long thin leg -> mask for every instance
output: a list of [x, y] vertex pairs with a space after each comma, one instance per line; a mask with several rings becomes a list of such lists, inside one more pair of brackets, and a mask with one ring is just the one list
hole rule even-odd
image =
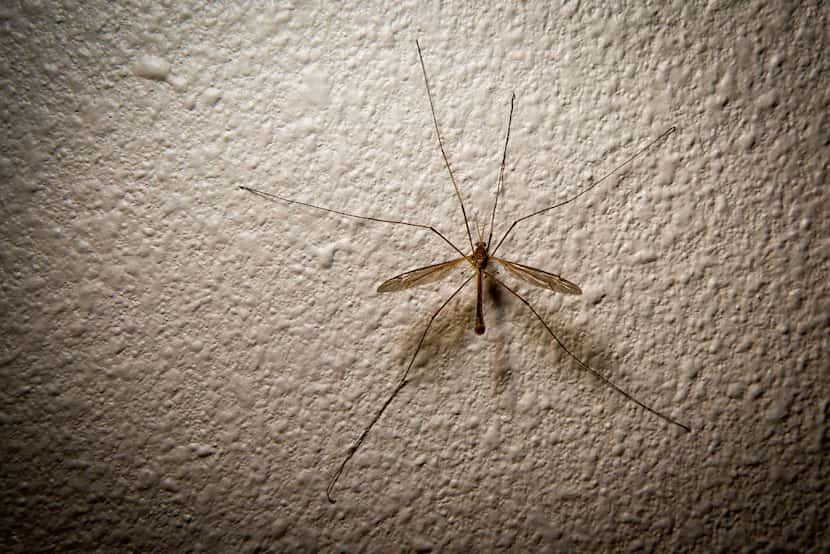
[[500, 285], [524, 303], [542, 324], [550, 335], [567, 354], [583, 369], [591, 373], [617, 392], [647, 411], [668, 422], [679, 427], [687, 432], [692, 432], [689, 427], [658, 411], [639, 401], [630, 394], [612, 382], [607, 378], [596, 370], [587, 365], [568, 349], [556, 335], [550, 327], [528, 301], [506, 284], [489, 272], [485, 272], [488, 276], [492, 278]]
[[407, 367], [397, 385], [391, 394], [357, 439], [350, 448], [345, 458], [331, 479], [326, 490], [327, 499], [332, 503], [335, 503], [332, 493], [334, 486], [343, 472], [346, 465], [354, 455], [372, 428], [381, 417], [387, 408], [398, 394], [408, 382], [407, 377], [422, 346], [428, 331], [436, 317], [449, 303], [472, 279], [476, 275], [474, 274], [460, 285], [445, 301], [431, 317], [419, 341], [415, 351]]
[[464, 218], [466, 230], [472, 251], [474, 247], [465, 208], [461, 195], [444, 148], [439, 127], [425, 67], [419, 43], [416, 38], [416, 45], [423, 74], [427, 93], [435, 129], [439, 144], [440, 150], [461, 208], [462, 214]]
[[544, 213], [572, 202], [584, 194], [588, 192], [643, 154], [659, 143], [663, 142], [672, 134], [676, 131], [676, 126], [672, 127], [610, 171], [597, 181], [567, 200], [558, 203], [552, 206], [542, 209], [520, 218], [514, 221], [502, 237], [494, 249], [490, 253], [491, 257], [495, 253], [516, 225], [520, 222], [530, 218]]
[[466, 257], [463, 252], [440, 232], [431, 226], [403, 221], [397, 220], [390, 220], [372, 217], [353, 214], [328, 208], [323, 207], [308, 203], [287, 198], [274, 194], [244, 186], [240, 186], [240, 189], [247, 191], [267, 200], [273, 202], [282, 202], [300, 205], [335, 214], [353, 218], [366, 220], [383, 223], [403, 225], [430, 230], [437, 235], [463, 257]]
[[515, 99], [515, 94], [512, 94], [510, 108], [507, 131], [503, 154], [499, 175], [496, 194], [493, 205], [489, 235], [486, 245], [486, 249], [489, 249], [492, 239], [494, 227], [494, 223], [499, 197], [503, 183], [506, 163], [507, 150], [509, 141], [512, 118]]

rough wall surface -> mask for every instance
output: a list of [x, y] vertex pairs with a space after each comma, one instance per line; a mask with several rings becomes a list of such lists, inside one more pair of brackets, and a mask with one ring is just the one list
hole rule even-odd
[[[830, 324], [828, 191], [830, 72], [827, 5], [795, 2], [632, 2], [614, 9], [598, 2], [528, 2], [483, 8], [437, 2], [253, 4], [170, 8], [149, 4], [20, 2], [0, 8], [1, 146], [0, 539], [4, 551], [269, 552], [423, 552], [818, 551], [829, 548], [828, 470]], [[563, 296], [511, 280], [574, 353], [640, 400], [692, 427], [688, 434], [647, 413], [577, 366], [559, 349], [524, 305], [491, 284], [485, 306], [488, 330], [481, 338], [472, 333], [473, 289], [467, 288], [434, 322], [408, 384], [370, 434], [336, 486], [337, 505], [326, 502], [325, 487], [350, 446], [392, 390], [431, 315], [464, 277], [384, 296], [374, 291], [381, 280], [458, 254], [428, 231], [343, 218], [295, 205], [268, 203], [237, 188], [243, 184], [344, 211], [433, 225], [466, 251], [463, 221], [437, 146], [414, 41], [420, 39], [445, 143], [474, 228], [486, 226], [496, 184], [511, 92], [517, 96], [496, 235], [515, 219], [577, 194], [674, 124], [678, 132], [576, 201], [518, 225], [498, 253], [561, 275], [583, 287], [583, 296]]]

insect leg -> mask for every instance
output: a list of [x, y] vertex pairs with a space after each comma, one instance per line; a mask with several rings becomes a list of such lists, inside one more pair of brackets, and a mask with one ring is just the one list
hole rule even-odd
[[508, 122], [506, 139], [505, 141], [502, 160], [499, 174], [496, 193], [493, 205], [489, 235], [486, 245], [488, 251], [492, 240], [495, 217], [500, 192], [503, 184], [508, 144], [509, 142], [513, 111], [515, 99], [515, 94], [512, 94]]
[[327, 498], [331, 503], [335, 503], [335, 499], [332, 496], [333, 489], [347, 464], [355, 454], [358, 449], [372, 428], [381, 417], [393, 400], [409, 381], [407, 377], [422, 346], [428, 331], [438, 315], [449, 303], [472, 279], [474, 275], [464, 281], [444, 302], [432, 315], [419, 341], [415, 351], [407, 367], [394, 390], [382, 406], [350, 448], [346, 456], [333, 476], [330, 481], [326, 491]]
[[639, 401], [630, 394], [615, 384], [606, 377], [596, 370], [587, 365], [568, 349], [556, 335], [551, 328], [527, 300], [502, 281], [490, 273], [486, 272], [496, 282], [525, 304], [528, 308], [542, 324], [547, 331], [562, 349], [566, 353], [583, 369], [591, 373], [613, 389], [645, 410], [653, 414], [667, 422], [679, 427], [687, 432], [692, 432], [689, 427], [658, 411]]
[[457, 184], [447, 156], [444, 148], [435, 110], [431, 92], [427, 75], [419, 42], [416, 39], [416, 44], [425, 84], [427, 94], [438, 141], [440, 150], [447, 170], [449, 175], [461, 209], [471, 249], [474, 249], [470, 228], [464, 204]]
[[525, 220], [544, 213], [572, 202], [578, 198], [591, 190], [653, 147], [667, 139], [672, 134], [676, 131], [676, 127], [672, 126], [665, 132], [632, 155], [598, 180], [572, 197], [556, 204], [524, 216], [512, 222], [508, 229], [501, 238], [494, 249], [490, 252], [490, 256], [494, 255], [501, 245], [517, 224]]
[[244, 186], [240, 186], [239, 188], [272, 202], [294, 204], [319, 210], [347, 217], [382, 223], [401, 225], [429, 230], [433, 232], [463, 257], [466, 255], [453, 243], [441, 233], [432, 226], [404, 221], [398, 220], [391, 220], [355, 214], [315, 205], [309, 203], [287, 198], [275, 194]]

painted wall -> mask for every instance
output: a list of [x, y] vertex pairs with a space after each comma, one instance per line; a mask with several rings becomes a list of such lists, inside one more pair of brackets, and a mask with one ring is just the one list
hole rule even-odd
[[[828, 548], [828, 447], [830, 334], [828, 200], [830, 69], [827, 4], [779, 2], [631, 3], [629, 7], [535, 1], [485, 8], [437, 3], [311, 3], [167, 8], [156, 5], [13, 3], [0, 12], [2, 139], [0, 338], [0, 540], [5, 551], [265, 552], [816, 551]], [[523, 304], [491, 282], [485, 305], [488, 330], [481, 338], [472, 333], [474, 289], [468, 287], [436, 318], [405, 387], [347, 466], [328, 504], [324, 489], [356, 438], [393, 389], [431, 316], [464, 278], [460, 270], [442, 282], [389, 295], [374, 292], [380, 282], [404, 271], [458, 255], [429, 231], [339, 217], [299, 206], [267, 202], [238, 188], [245, 185], [339, 210], [430, 225], [467, 251], [463, 221], [437, 146], [414, 39], [420, 39], [445, 142], [474, 230], [486, 225], [496, 186], [511, 93], [516, 102], [496, 234], [504, 233], [511, 221], [577, 194], [673, 125], [677, 132], [573, 203], [518, 224], [498, 254], [559, 274], [583, 288], [581, 297], [555, 294], [500, 275], [533, 305], [573, 353], [641, 401], [691, 427], [688, 434], [635, 406], [567, 357]]]

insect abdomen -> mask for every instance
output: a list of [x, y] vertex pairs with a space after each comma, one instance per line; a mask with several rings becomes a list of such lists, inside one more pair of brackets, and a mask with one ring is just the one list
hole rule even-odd
[[486, 327], [483, 316], [483, 302], [482, 298], [483, 294], [483, 273], [479, 270], [476, 275], [476, 282], [477, 286], [476, 295], [476, 310], [474, 330], [477, 335], [481, 335], [485, 333]]

